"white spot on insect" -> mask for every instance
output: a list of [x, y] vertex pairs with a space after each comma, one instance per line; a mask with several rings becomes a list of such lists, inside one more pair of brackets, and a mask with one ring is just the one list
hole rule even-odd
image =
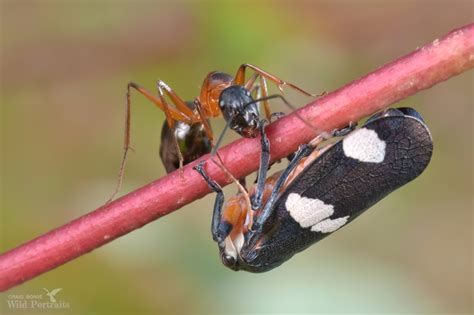
[[104, 241], [105, 240], [108, 240], [110, 237], [111, 236], [107, 234], [103, 236]]
[[303, 197], [296, 193], [291, 193], [288, 197], [285, 205], [293, 219], [299, 223], [303, 228], [309, 227], [319, 222], [328, 217], [334, 213], [334, 206], [326, 204], [322, 201], [318, 199], [314, 199]]
[[224, 101], [222, 100], [219, 101], [219, 106], [222, 107], [224, 106]]
[[348, 221], [349, 216], [338, 218], [333, 220], [328, 218], [334, 213], [334, 205], [325, 204], [322, 200], [303, 197], [296, 193], [290, 193], [285, 204], [286, 208], [294, 220], [299, 223], [301, 227], [306, 228], [311, 227], [311, 231], [325, 233], [330, 233], [335, 231], [344, 225]]
[[230, 237], [226, 237], [226, 238], [224, 241], [224, 252], [226, 256], [231, 257], [235, 259], [237, 259], [238, 252], [235, 246]]
[[238, 253], [239, 253], [243, 246], [245, 241], [243, 233], [241, 233], [237, 235], [237, 236], [233, 241], [235, 248]]
[[311, 227], [311, 231], [319, 232], [324, 233], [330, 233], [335, 231], [347, 223], [349, 216], [345, 216], [345, 217], [338, 218], [333, 220], [331, 219], [327, 219], [320, 222]]
[[178, 139], [185, 139], [185, 138], [189, 131], [191, 127], [190, 125], [183, 123], [179, 123], [175, 125], [175, 134]]
[[363, 162], [379, 163], [383, 162], [385, 155], [386, 143], [378, 137], [378, 134], [373, 130], [365, 128], [361, 128], [347, 135], [343, 141], [343, 150], [345, 155]]

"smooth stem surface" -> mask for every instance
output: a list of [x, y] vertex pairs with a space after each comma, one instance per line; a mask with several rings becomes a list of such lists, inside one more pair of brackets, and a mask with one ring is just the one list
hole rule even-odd
[[[182, 177], [178, 170], [90, 213], [1, 255], [0, 260], [0, 291], [6, 290], [95, 249], [160, 217], [178, 209], [187, 204], [208, 194], [210, 190], [197, 172], [191, 170], [197, 161], [184, 167]], [[351, 121], [356, 121], [420, 91], [469, 69], [474, 66], [474, 23], [453, 31], [444, 37], [429, 44], [309, 104], [298, 111], [299, 115], [310, 121], [322, 131], [331, 130], [345, 126]], [[315, 132], [294, 115], [290, 114], [269, 126], [266, 130], [271, 143], [271, 154], [272, 160], [280, 159], [295, 151], [300, 144], [307, 143], [315, 136]], [[257, 170], [260, 152], [259, 138], [255, 139], [240, 139], [219, 150], [225, 164], [232, 174], [237, 178], [243, 177]], [[214, 163], [208, 162], [205, 167], [209, 175], [223, 185], [227, 184], [225, 175]]]

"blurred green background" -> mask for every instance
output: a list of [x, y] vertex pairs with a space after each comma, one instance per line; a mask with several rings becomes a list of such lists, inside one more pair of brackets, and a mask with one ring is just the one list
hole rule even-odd
[[[187, 100], [195, 97], [206, 74], [214, 69], [234, 74], [241, 62], [251, 63], [313, 92], [330, 91], [473, 20], [473, 1], [144, 1], [3, 1], [1, 5], [1, 126], [2, 192], [0, 236], [2, 252], [93, 210], [105, 202], [113, 190], [122, 152], [125, 86], [131, 79], [153, 90], [157, 80], [162, 79]], [[353, 223], [274, 270], [263, 274], [237, 273], [222, 267], [209, 230], [214, 196], [209, 196], [86, 255], [20, 286], [2, 295], [0, 312], [5, 313], [105, 314], [352, 313], [469, 313], [473, 306], [472, 133], [473, 73], [469, 72], [449, 80], [400, 103], [420, 109], [431, 129], [436, 144], [432, 163], [421, 177], [389, 196]], [[132, 144], [136, 151], [129, 159], [122, 193], [128, 192], [164, 175], [158, 156], [159, 136], [164, 115], [135, 92], [133, 96]], [[44, 294], [43, 288], [64, 288], [56, 297], [69, 303], [71, 308], [58, 310], [10, 309], [6, 303], [9, 294]], [[307, 100], [290, 93], [292, 102], [303, 105]], [[222, 120], [212, 121], [215, 131], [223, 129]], [[235, 192], [235, 186], [226, 190], [228, 195]], [[227, 142], [236, 137], [230, 133]]]

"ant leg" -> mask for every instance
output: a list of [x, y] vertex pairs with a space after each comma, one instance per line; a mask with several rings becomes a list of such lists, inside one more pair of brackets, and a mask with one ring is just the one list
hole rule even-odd
[[196, 118], [193, 116], [195, 116], [193, 112], [188, 106], [185, 101], [182, 100], [165, 82], [161, 80], [159, 80], [157, 84], [158, 88], [161, 89], [166, 92], [167, 95], [178, 110], [180, 112], [191, 118]]
[[274, 209], [274, 204], [276, 201], [281, 188], [286, 181], [293, 170], [304, 157], [311, 153], [314, 147], [310, 144], [306, 144], [299, 147], [298, 151], [296, 152], [294, 158], [290, 162], [287, 167], [283, 172], [278, 179], [275, 184], [272, 192], [266, 204], [262, 211], [254, 222], [251, 228], [250, 232], [249, 239], [251, 239], [253, 235], [260, 233], [262, 228], [266, 221], [271, 215]]
[[234, 177], [224, 164], [223, 160], [222, 159], [219, 154], [220, 153], [216, 153], [214, 154], [218, 157], [218, 161], [214, 160], [212, 154], [211, 155], [211, 161], [221, 169], [231, 181], [237, 185], [238, 189], [238, 190], [243, 196], [245, 200], [247, 208], [251, 210], [251, 204], [249, 195], [245, 186], [245, 182], [246, 182], [245, 178], [242, 178], [238, 180]]
[[[271, 112], [270, 107], [268, 100], [269, 100], [268, 95], [268, 89], [265, 77], [261, 76], [260, 77], [260, 84], [262, 92], [261, 93], [261, 98], [263, 99], [264, 109], [266, 117], [269, 121], [270, 122], [272, 122], [272, 118], [276, 118], [277, 120], [285, 115], [285, 113], [281, 112]], [[294, 111], [295, 111], [295, 109], [282, 95], [281, 98], [287, 106], [290, 104], [290, 108]]]
[[271, 114], [270, 118], [270, 122], [272, 122], [272, 120], [274, 117], [276, 121], [277, 120], [285, 116], [285, 113], [283, 112], [275, 112]]
[[[265, 116], [268, 121], [271, 121], [271, 117], [272, 113], [271, 114], [270, 108], [267, 97], [268, 97], [268, 89], [265, 78], [258, 73], [254, 73], [253, 75], [244, 85], [245, 88], [252, 91], [257, 89], [257, 95], [256, 99], [263, 99], [262, 101], [264, 106]], [[255, 84], [257, 78], [259, 79], [259, 83]]]
[[293, 110], [293, 114], [299, 119], [306, 125], [310, 128], [314, 130], [316, 134], [321, 133], [321, 130], [319, 130], [310, 122], [298, 114], [297, 109], [291, 103], [287, 101], [285, 97], [279, 94], [276, 94], [260, 98], [246, 104], [247, 105], [248, 105], [259, 102], [272, 99], [277, 98], [281, 99], [286, 106], [292, 110]]
[[[252, 76], [252, 78], [244, 84], [247, 89], [254, 89], [258, 91], [257, 98], [256, 96], [256, 101], [262, 101], [263, 103], [265, 115], [266, 119], [271, 123], [274, 116], [278, 119], [285, 115], [283, 112], [279, 112], [271, 113], [270, 106], [268, 101], [271, 97], [268, 96], [268, 89], [265, 77], [261, 76], [261, 75], [257, 73]], [[259, 84], [255, 85], [255, 77], [259, 77]], [[285, 104], [289, 104], [283, 96], [281, 96], [285, 103]], [[291, 109], [295, 110], [294, 106], [290, 106]]]
[[197, 166], [193, 167], [203, 178], [206, 182], [210, 189], [217, 193], [214, 205], [212, 221], [211, 225], [211, 229], [213, 240], [219, 243], [223, 242], [230, 232], [231, 226], [225, 224], [221, 224], [222, 213], [224, 200], [224, 194], [219, 184], [210, 178], [203, 168], [205, 161], [201, 161]]
[[357, 128], [357, 122], [353, 122], [351, 121], [347, 126], [341, 129], [337, 129], [333, 130], [332, 135], [334, 137], [340, 137], [345, 136]]
[[129, 82], [127, 86], [126, 99], [126, 116], [125, 121], [124, 144], [124, 153], [120, 165], [117, 183], [116, 187], [112, 195], [106, 203], [108, 203], [112, 201], [120, 190], [122, 185], [126, 162], [126, 161], [130, 147], [130, 136], [131, 114], [131, 104], [130, 95], [131, 89], [135, 89], [138, 92], [143, 95], [153, 103], [165, 113], [167, 121], [171, 129], [174, 125], [174, 121], [182, 121], [190, 124], [194, 113], [184, 104], [185, 108], [178, 102], [179, 98], [164, 82], [160, 81], [170, 90], [169, 93], [173, 95], [169, 97], [173, 100], [177, 100], [175, 104], [181, 110], [177, 110], [173, 108], [169, 108], [166, 103], [163, 102], [162, 97], [158, 98], [144, 88], [133, 82]]
[[106, 204], [110, 203], [115, 197], [120, 190], [122, 185], [124, 174], [125, 168], [128, 152], [130, 148], [130, 124], [131, 120], [130, 99], [130, 89], [131, 83], [129, 83], [127, 87], [126, 98], [126, 111], [124, 135], [124, 145], [123, 147], [124, 151], [119, 170], [116, 187], [110, 198], [107, 200]]
[[[187, 123], [190, 125], [193, 122], [200, 119], [188, 106], [164, 81], [160, 80], [157, 83], [158, 95], [165, 113], [169, 128], [173, 131], [173, 136], [175, 148], [178, 155], [179, 163], [179, 168], [181, 171], [183, 170], [184, 160], [176, 135], [175, 130], [175, 124], [171, 114], [171, 109], [166, 101], [164, 93], [165, 93], [180, 112], [185, 114], [191, 118], [191, 122]], [[210, 127], [208, 126], [207, 120], [202, 124], [206, 127], [207, 125], [206, 132]], [[212, 138], [209, 139], [212, 140]]]
[[[252, 208], [250, 198], [247, 191], [245, 187], [245, 177], [238, 180], [235, 178], [227, 168], [217, 150], [222, 140], [225, 133], [229, 126], [231, 121], [228, 121], [224, 129], [218, 139], [217, 144], [213, 148], [211, 152], [211, 160], [231, 179], [231, 181], [237, 185], [238, 189], [243, 195], [246, 201], [248, 208]], [[217, 161], [212, 158], [217, 155]]]
[[[251, 92], [252, 94], [255, 90], [256, 92], [256, 96], [254, 99], [258, 101], [259, 100], [263, 98], [262, 102], [264, 103], [264, 109], [266, 117], [267, 120], [271, 123], [274, 117], [277, 120], [285, 115], [285, 113], [283, 112], [271, 112], [267, 97], [268, 97], [268, 91], [265, 78], [260, 76], [260, 83], [258, 84], [248, 86], [250, 90], [251, 88]], [[247, 84], [251, 81], [250, 80], [245, 84], [247, 88]], [[256, 83], [252, 82], [252, 84]]]
[[[266, 79], [262, 76], [260, 76], [261, 94], [261, 98], [265, 98], [268, 97], [268, 88], [266, 83]], [[265, 114], [266, 118], [270, 121], [271, 121], [272, 114], [270, 110], [270, 105], [269, 107], [268, 99], [264, 99], [263, 102]]]
[[[259, 74], [258, 73], [254, 73], [250, 79], [244, 84], [244, 87], [249, 90], [251, 90], [259, 76]], [[257, 87], [256, 85], [255, 87]]]
[[[177, 109], [169, 108], [169, 112], [173, 120], [177, 121], [181, 121], [186, 123], [191, 124], [195, 118], [195, 114], [187, 107], [186, 103], [179, 98], [163, 81], [159, 81], [158, 84], [160, 86], [167, 92], [167, 94], [173, 102], [176, 105]], [[133, 82], [130, 82], [127, 87], [127, 92], [129, 96], [131, 87], [138, 92], [143, 95], [155, 105], [163, 111], [165, 111], [164, 106], [160, 98], [158, 98], [150, 92], [144, 88]], [[164, 87], [168, 88], [170, 90], [166, 90]]]
[[[250, 198], [245, 188], [245, 178], [237, 180], [226, 167], [221, 157], [217, 151], [224, 136], [226, 131], [229, 127], [232, 120], [228, 120], [226, 124], [218, 139], [216, 144], [212, 143], [213, 147], [211, 153], [211, 159], [237, 186], [240, 192], [243, 194], [249, 209], [251, 208]], [[217, 161], [213, 159], [216, 155], [218, 159]], [[203, 120], [206, 121], [208, 120]]]
[[198, 115], [196, 115], [180, 97], [163, 81], [159, 80], [157, 84], [160, 100], [163, 105], [164, 110], [167, 118], [170, 129], [172, 128], [174, 136], [174, 140], [179, 159], [179, 166], [180, 170], [183, 170], [183, 166], [184, 160], [174, 130], [174, 123], [171, 119], [171, 116], [169, 110], [170, 109], [164, 97], [164, 91], [178, 110], [184, 113], [194, 121], [199, 121], [203, 124], [206, 134], [211, 142], [213, 144], [213, 135], [212, 130], [202, 109], [199, 102], [195, 101], [194, 103], [198, 111]]
[[211, 143], [212, 147], [215, 147], [214, 139], [214, 135], [211, 127], [208, 121], [208, 118], [204, 111], [200, 102], [196, 99], [194, 102], [195, 107], [197, 110], [199, 117], [200, 122], [203, 124], [205, 132]]
[[261, 152], [260, 163], [257, 180], [257, 186], [256, 191], [253, 197], [251, 202], [252, 210], [256, 211], [262, 207], [263, 191], [264, 193], [265, 183], [266, 177], [270, 162], [270, 143], [266, 135], [265, 130], [265, 120], [260, 120], [259, 124], [261, 137]]
[[162, 86], [163, 82], [159, 81], [157, 85], [158, 94], [161, 102], [163, 105], [165, 116], [169, 127], [172, 132], [173, 136], [173, 140], [177, 154], [178, 154], [179, 164], [179, 168], [182, 172], [184, 164], [184, 160], [178, 141], [175, 130], [175, 121], [172, 119], [169, 105], [164, 97], [163, 89]]
[[267, 79], [272, 81], [277, 84], [278, 88], [282, 91], [283, 86], [288, 86], [299, 92], [308, 96], [316, 97], [321, 95], [316, 95], [308, 92], [291, 83], [284, 81], [277, 77], [253, 65], [249, 64], [242, 64], [239, 68], [234, 79], [234, 82], [239, 85], [243, 85], [245, 80], [245, 72], [246, 68], [249, 68]]

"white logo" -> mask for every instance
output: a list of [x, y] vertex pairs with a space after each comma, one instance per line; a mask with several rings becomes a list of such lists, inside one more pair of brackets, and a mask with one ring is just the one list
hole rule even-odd
[[46, 291], [46, 294], [49, 298], [51, 303], [55, 303], [56, 301], [55, 295], [59, 293], [62, 289], [63, 288], [57, 288], [50, 291], [47, 290], [49, 289], [43, 288], [44, 291]]
[[8, 309], [39, 309], [43, 310], [48, 309], [68, 309], [71, 307], [69, 302], [58, 297], [58, 293], [64, 289], [60, 288], [57, 288], [49, 290], [47, 288], [43, 288], [46, 294], [42, 293], [24, 294], [11, 294], [7, 296], [6, 302]]

